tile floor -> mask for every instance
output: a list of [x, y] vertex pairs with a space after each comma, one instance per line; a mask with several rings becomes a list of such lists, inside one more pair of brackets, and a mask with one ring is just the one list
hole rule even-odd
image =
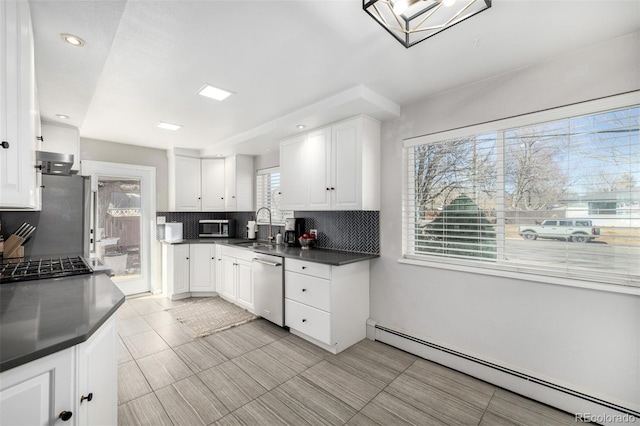
[[172, 302], [160, 296], [127, 299], [119, 311], [119, 347], [118, 407], [119, 425], [308, 425], [552, 425], [575, 424], [573, 416], [514, 394], [492, 385], [409, 354], [379, 342], [364, 340], [338, 355], [332, 355], [264, 320], [259, 320], [202, 338], [192, 339], [193, 333], [164, 310], [182, 302]]

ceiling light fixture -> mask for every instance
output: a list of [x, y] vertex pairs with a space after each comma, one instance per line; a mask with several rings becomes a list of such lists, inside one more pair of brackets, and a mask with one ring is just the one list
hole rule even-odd
[[73, 46], [78, 47], [84, 47], [86, 43], [83, 39], [77, 36], [71, 34], [65, 33], [60, 34], [60, 36], [63, 41]]
[[233, 93], [210, 85], [206, 83], [202, 88], [197, 91], [197, 94], [217, 100], [221, 101], [225, 99]]
[[183, 126], [164, 122], [158, 122], [156, 126], [159, 128], [167, 130], [175, 131], [180, 129]]
[[70, 116], [69, 116], [62, 114], [55, 114], [55, 115], [57, 118], [65, 120], [70, 119]]
[[306, 126], [302, 124], [298, 124], [296, 127], [301, 130], [305, 128]]
[[491, 0], [363, 0], [363, 9], [403, 45], [408, 48], [474, 15], [491, 7]]

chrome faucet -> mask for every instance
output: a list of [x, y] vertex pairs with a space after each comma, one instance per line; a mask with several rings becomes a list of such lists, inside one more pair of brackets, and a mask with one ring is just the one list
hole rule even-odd
[[272, 232], [272, 217], [271, 210], [266, 207], [262, 207], [256, 211], [256, 221], [257, 219], [260, 211], [264, 209], [265, 211], [266, 209], [269, 214], [269, 234], [268, 239], [270, 243], [272, 243], [274, 238]]

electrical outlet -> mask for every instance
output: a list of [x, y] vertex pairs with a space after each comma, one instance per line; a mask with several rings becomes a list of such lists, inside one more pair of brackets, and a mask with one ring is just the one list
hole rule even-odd
[[310, 229], [310, 233], [309, 231], [310, 234], [315, 236], [317, 238], [318, 233], [317, 229]]

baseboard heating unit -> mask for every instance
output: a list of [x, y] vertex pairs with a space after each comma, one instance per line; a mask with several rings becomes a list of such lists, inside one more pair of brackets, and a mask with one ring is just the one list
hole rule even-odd
[[524, 396], [557, 408], [572, 414], [581, 413], [598, 413], [603, 418], [618, 418], [624, 416], [640, 423], [640, 411], [636, 410], [577, 391], [479, 358], [430, 342], [420, 339], [397, 330], [385, 327], [370, 319], [367, 323], [367, 337], [390, 345], [405, 351], [461, 372]]

